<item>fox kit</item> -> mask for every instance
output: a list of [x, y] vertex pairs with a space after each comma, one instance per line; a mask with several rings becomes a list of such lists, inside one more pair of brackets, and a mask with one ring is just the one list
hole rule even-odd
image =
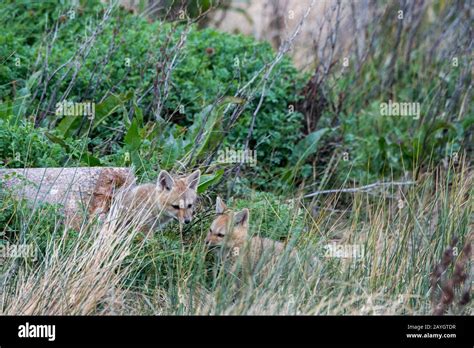
[[125, 193], [122, 204], [131, 218], [139, 214], [145, 214], [143, 222], [140, 223], [142, 231], [151, 232], [154, 227], [159, 226], [163, 226], [171, 220], [175, 219], [182, 223], [188, 224], [192, 219], [197, 197], [197, 188], [200, 177], [200, 170], [197, 170], [188, 176], [180, 177], [172, 177], [167, 171], [163, 170], [158, 174], [158, 179], [156, 184], [151, 183], [136, 186]]
[[231, 272], [235, 272], [239, 259], [242, 268], [245, 273], [252, 274], [259, 265], [259, 261], [265, 256], [264, 262], [266, 267], [261, 271], [265, 272], [269, 270], [268, 267], [276, 261], [278, 255], [280, 255], [285, 251], [286, 244], [266, 238], [256, 236], [248, 238], [249, 210], [246, 208], [236, 213], [229, 211], [223, 201], [218, 197], [216, 201], [216, 212], [217, 216], [211, 225], [210, 230], [207, 235], [205, 241], [206, 245], [213, 247], [220, 247], [221, 254], [227, 267]]

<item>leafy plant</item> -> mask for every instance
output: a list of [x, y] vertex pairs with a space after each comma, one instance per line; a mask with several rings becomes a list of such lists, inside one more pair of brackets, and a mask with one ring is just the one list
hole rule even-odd
[[36, 167], [56, 167], [66, 165], [73, 165], [78, 162], [71, 161], [68, 154], [61, 146], [50, 141], [45, 135], [45, 130], [40, 128], [34, 128], [32, 123], [21, 120], [18, 124], [11, 122], [11, 119], [0, 119], [0, 165], [11, 168]]

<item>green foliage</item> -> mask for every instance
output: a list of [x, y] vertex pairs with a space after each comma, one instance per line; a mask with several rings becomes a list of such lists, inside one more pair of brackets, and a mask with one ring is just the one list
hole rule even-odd
[[[36, 203], [34, 207], [30, 203], [25, 200], [19, 200], [11, 193], [0, 186], [0, 245], [27, 245], [30, 249], [33, 255], [25, 255], [33, 258], [33, 261], [38, 261], [45, 255], [48, 244], [54, 239], [60, 239], [64, 232], [64, 228], [61, 217], [62, 216], [61, 207], [57, 205], [45, 203]], [[74, 239], [75, 232], [71, 230], [68, 235], [72, 238], [69, 243]]]
[[285, 201], [284, 197], [280, 197], [271, 193], [255, 191], [251, 193], [247, 193], [246, 197], [229, 200], [228, 205], [232, 210], [237, 211], [247, 207], [250, 211], [250, 222], [252, 227], [250, 233], [274, 239], [283, 241], [298, 237], [304, 231], [305, 219], [303, 211], [293, 202]]
[[305, 165], [305, 162], [308, 158], [316, 153], [321, 139], [329, 130], [328, 128], [323, 128], [309, 134], [300, 141], [294, 148], [290, 158], [290, 166], [283, 175], [283, 179], [290, 184], [300, 175], [301, 170], [303, 173], [303, 177], [307, 177], [304, 172], [308, 172], [311, 173], [311, 169], [309, 165]]
[[[472, 121], [472, 107], [462, 106], [462, 98], [454, 99], [454, 94], [460, 93], [465, 99], [469, 94], [459, 85], [467, 81], [459, 81], [460, 70], [443, 61], [427, 66], [423, 65], [423, 57], [418, 50], [414, 50], [410, 64], [405, 64], [401, 58], [396, 63], [398, 73], [390, 90], [382, 88], [387, 73], [378, 68], [383, 65], [388, 53], [383, 47], [378, 47], [376, 58], [363, 65], [358, 76], [352, 70], [337, 77], [330, 92], [330, 99], [341, 105], [338, 115], [338, 126], [331, 136], [323, 139], [323, 145], [330, 146], [339, 141], [340, 152], [345, 151], [349, 153], [349, 161], [339, 161], [337, 173], [337, 186], [349, 179], [365, 183], [377, 181], [381, 178], [392, 179], [409, 172], [438, 165], [444, 160], [448, 160], [455, 152], [472, 151], [469, 140], [473, 130]], [[381, 114], [381, 103], [396, 102], [420, 103], [420, 117], [406, 116], [385, 116]], [[321, 119], [320, 127], [328, 127], [332, 125], [332, 116], [329, 112]], [[465, 113], [464, 118], [457, 115], [463, 108]], [[439, 80], [439, 74], [444, 76], [441, 84]]]
[[[154, 113], [156, 97], [154, 89], [144, 96], [146, 90], [163, 77], [157, 67], [175, 54], [174, 48], [183, 33], [184, 27], [177, 23], [148, 22], [123, 10], [116, 10], [97, 35], [84, 61], [80, 55], [76, 62], [81, 66], [76, 75], [70, 73], [63, 78], [64, 72], [75, 65], [68, 65], [53, 77], [47, 86], [42, 108], [55, 89], [60, 96], [71, 83], [68, 101], [96, 101], [96, 118], [93, 123], [77, 118], [49, 116], [43, 122], [44, 127], [57, 124], [61, 139], [89, 137], [93, 155], [98, 158], [109, 155], [109, 160], [115, 157], [117, 165], [124, 163], [125, 153], [129, 152], [131, 163], [141, 167], [145, 158], [137, 156], [138, 143], [130, 144], [131, 139], [137, 139], [138, 123], [155, 122], [155, 135], [159, 132], [167, 135], [164, 153], [160, 152], [164, 142], [149, 136], [141, 139], [140, 152], [146, 149], [154, 152], [149, 156], [163, 158], [162, 167], [167, 168], [190, 146], [176, 139], [175, 134], [201, 129], [198, 124], [217, 97], [232, 96], [274, 58], [275, 54], [268, 43], [260, 43], [249, 37], [221, 33], [212, 29], [199, 30], [195, 27], [191, 28], [182, 50], [177, 56], [176, 64], [170, 77], [168, 96], [164, 102], [160, 117], [170, 119], [176, 126], [166, 130]], [[99, 2], [75, 8], [74, 18], [70, 18], [68, 6], [54, 6], [50, 3], [31, 5], [24, 5], [24, 12], [18, 12], [13, 22], [8, 15], [2, 17], [2, 25], [7, 31], [4, 57], [21, 43], [26, 64], [16, 67], [11, 56], [7, 61], [8, 71], [0, 77], [6, 84], [14, 79], [26, 86], [29, 73], [38, 76], [47, 72], [36, 70], [46, 58], [47, 49], [40, 34], [49, 29], [58, 21], [58, 33], [48, 57], [48, 74], [75, 57], [86, 32], [92, 37], [105, 12]], [[258, 152], [258, 171], [262, 177], [256, 184], [264, 184], [273, 169], [285, 167], [292, 152], [292, 144], [300, 139], [301, 116], [298, 112], [288, 113], [288, 107], [296, 103], [303, 79], [286, 57], [274, 69], [270, 77], [272, 83], [266, 89], [264, 101], [256, 119], [250, 147]], [[201, 147], [193, 152], [196, 157], [190, 159], [190, 165], [199, 162], [217, 142], [224, 140], [228, 146], [239, 147], [246, 138], [252, 115], [261, 97], [258, 92], [246, 106], [233, 130], [219, 133], [228, 123], [229, 111], [214, 121], [215, 130], [206, 132]], [[8, 33], [24, 35], [29, 28], [34, 33], [31, 39], [20, 42]], [[5, 89], [0, 98], [17, 98], [13, 89]], [[141, 109], [143, 120], [128, 119], [130, 115], [136, 116], [137, 108]], [[29, 107], [28, 113], [38, 106], [39, 92]], [[29, 83], [28, 94], [36, 88], [41, 78]], [[41, 20], [34, 22], [30, 19], [31, 14], [38, 14]], [[249, 86], [249, 91], [257, 87], [259, 77]], [[40, 64], [35, 67], [31, 64], [38, 55]], [[102, 101], [104, 94], [111, 90], [115, 92]], [[3, 11], [14, 6], [4, 6]]]
[[69, 160], [69, 157], [65, 150], [59, 145], [52, 143], [44, 134], [45, 130], [40, 128], [34, 128], [30, 122], [21, 121], [17, 124], [12, 123], [4, 119], [0, 119], [0, 165], [11, 168], [38, 167], [55, 167], [75, 164]]

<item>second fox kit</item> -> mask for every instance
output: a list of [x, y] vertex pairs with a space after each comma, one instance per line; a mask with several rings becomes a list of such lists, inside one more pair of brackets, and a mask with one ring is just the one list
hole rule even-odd
[[[208, 246], [220, 247], [222, 254], [228, 267], [233, 272], [236, 268], [238, 259], [240, 260], [242, 268], [245, 272], [250, 274], [254, 272], [261, 260], [266, 264], [267, 268], [264, 272], [268, 270], [268, 266], [276, 261], [276, 257], [284, 252], [286, 244], [266, 238], [256, 236], [249, 238], [248, 234], [249, 210], [246, 208], [236, 213], [229, 211], [223, 201], [218, 197], [216, 201], [216, 212], [217, 216], [211, 225], [210, 230], [207, 235], [205, 241]], [[262, 260], [263, 256], [266, 259]]]
[[155, 227], [162, 226], [173, 219], [186, 224], [191, 222], [197, 197], [197, 188], [200, 177], [200, 170], [197, 170], [188, 176], [180, 177], [172, 177], [167, 171], [163, 170], [158, 174], [158, 179], [156, 184], [151, 183], [136, 186], [125, 193], [122, 204], [132, 218], [138, 214], [144, 218], [140, 225], [141, 229], [146, 232], [150, 232]]

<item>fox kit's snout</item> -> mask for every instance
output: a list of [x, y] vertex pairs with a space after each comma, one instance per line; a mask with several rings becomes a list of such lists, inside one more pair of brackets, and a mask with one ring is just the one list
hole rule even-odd
[[221, 246], [227, 248], [231, 248], [242, 245], [246, 240], [248, 232], [249, 209], [245, 208], [237, 213], [233, 213], [227, 209], [227, 207], [221, 199], [217, 196], [216, 205], [216, 212], [217, 216], [213, 222], [207, 235], [205, 241], [206, 245], [211, 246]]
[[[285, 244], [274, 240], [257, 236], [249, 236], [249, 209], [245, 208], [238, 212], [234, 213], [228, 209], [222, 200], [218, 197], [216, 201], [216, 217], [211, 226], [205, 240], [206, 245], [212, 247], [220, 247], [225, 260], [230, 261], [227, 266], [233, 273], [239, 263], [235, 261], [241, 259], [244, 272], [251, 274], [257, 270], [257, 266], [263, 258], [263, 262], [260, 271], [264, 273], [271, 269], [271, 265], [275, 263], [278, 256], [284, 252], [285, 248]], [[291, 255], [296, 255], [293, 251]]]
[[161, 226], [174, 219], [182, 223], [187, 224], [191, 222], [193, 217], [197, 196], [197, 188], [200, 178], [200, 170], [196, 170], [188, 176], [182, 177], [173, 177], [167, 171], [163, 170], [158, 174], [158, 179], [156, 184], [150, 183], [137, 186], [126, 193], [124, 204], [127, 210], [130, 211], [130, 215], [139, 214], [145, 212], [146, 216], [144, 219], [142, 228], [146, 230], [150, 231], [156, 226]]
[[164, 213], [182, 223], [188, 224], [192, 221], [197, 195], [197, 187], [200, 177], [200, 171], [198, 169], [187, 177], [174, 179], [168, 172], [164, 171], [160, 172], [157, 185], [159, 198], [157, 203], [158, 207], [162, 209]]

